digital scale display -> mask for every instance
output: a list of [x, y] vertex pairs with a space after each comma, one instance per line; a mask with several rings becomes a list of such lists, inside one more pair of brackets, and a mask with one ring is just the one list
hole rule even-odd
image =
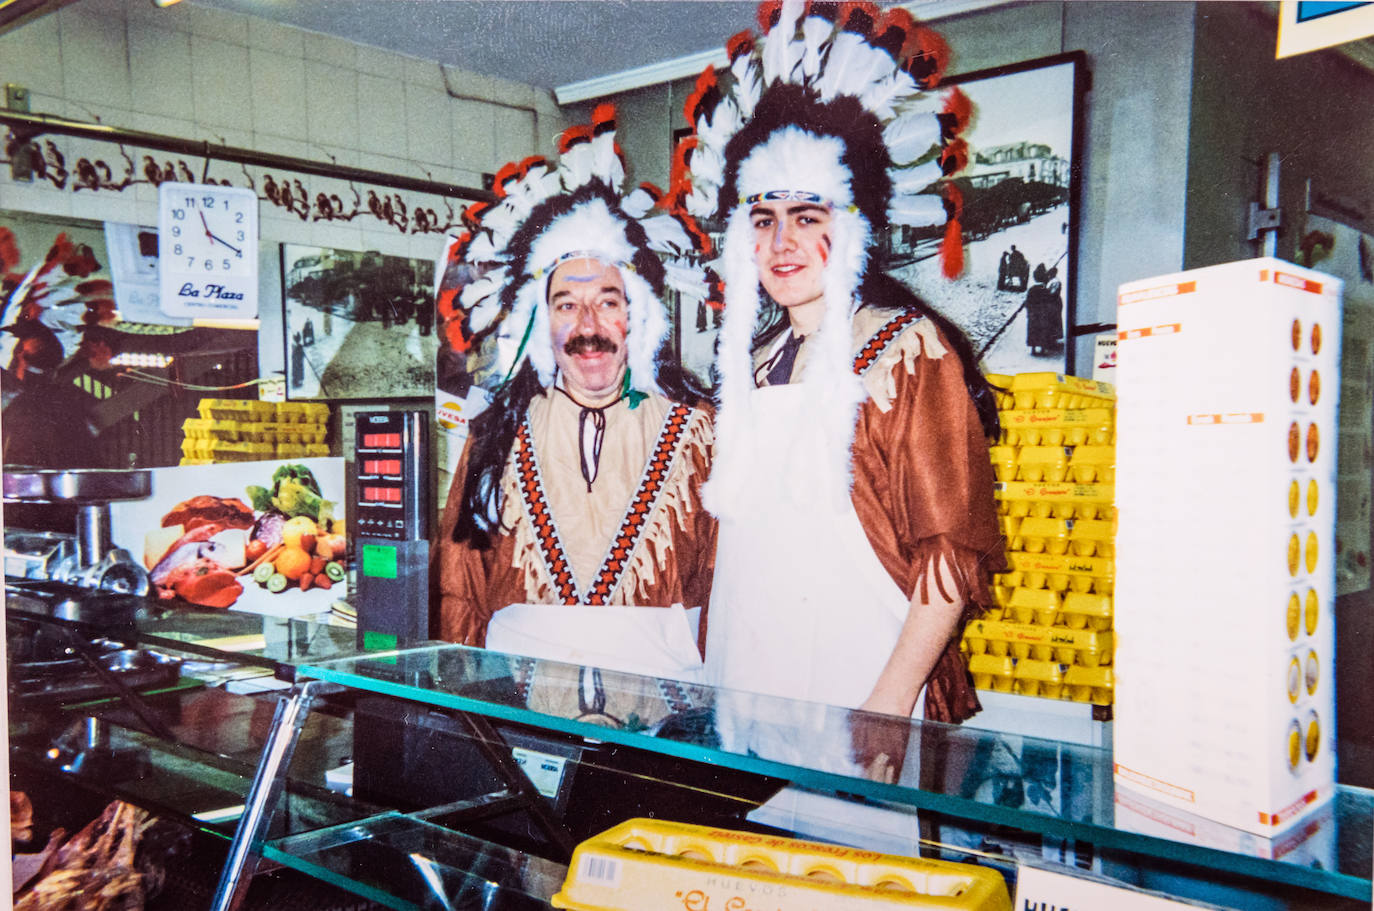
[[356, 414], [353, 467], [354, 543], [358, 558], [356, 582], [359, 647], [367, 648], [392, 648], [429, 637], [428, 559], [429, 507], [428, 415], [419, 411], [376, 411]]
[[408, 412], [373, 412], [358, 415], [355, 458], [356, 533], [364, 537], [391, 540], [418, 540], [426, 536], [419, 492], [422, 485], [423, 448], [419, 423], [413, 420]]

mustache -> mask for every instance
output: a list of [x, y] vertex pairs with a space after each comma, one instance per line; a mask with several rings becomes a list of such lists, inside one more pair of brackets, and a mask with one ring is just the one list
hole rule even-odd
[[586, 353], [615, 353], [618, 349], [615, 343], [609, 337], [598, 334], [575, 336], [566, 342], [563, 349], [567, 355], [576, 355]]

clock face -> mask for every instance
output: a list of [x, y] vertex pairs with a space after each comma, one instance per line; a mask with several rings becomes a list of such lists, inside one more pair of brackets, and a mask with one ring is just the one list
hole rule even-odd
[[170, 315], [224, 318], [249, 318], [257, 316], [258, 234], [258, 199], [252, 190], [203, 184], [164, 183], [159, 186], [159, 272], [162, 310]]

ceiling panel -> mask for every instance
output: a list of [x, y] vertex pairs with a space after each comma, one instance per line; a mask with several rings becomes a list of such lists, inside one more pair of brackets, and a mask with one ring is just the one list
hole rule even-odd
[[720, 50], [729, 36], [753, 24], [757, 3], [707, 0], [457, 0], [189, 0], [195, 4], [239, 12], [480, 73], [549, 89], [706, 51]]

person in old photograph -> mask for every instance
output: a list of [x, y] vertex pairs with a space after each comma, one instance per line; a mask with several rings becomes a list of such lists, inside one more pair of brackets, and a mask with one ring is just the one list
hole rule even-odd
[[[708, 680], [725, 687], [892, 714], [959, 722], [980, 709], [958, 642], [964, 623], [992, 603], [989, 573], [1003, 565], [987, 440], [998, 428], [994, 399], [962, 333], [881, 268], [881, 238], [892, 222], [918, 226], [943, 225], [958, 209], [927, 189], [958, 166], [959, 96], [951, 94], [945, 113], [898, 115], [903, 96], [879, 112], [859, 102], [869, 84], [849, 86], [823, 67], [814, 75], [774, 83], [746, 103], [727, 95], [704, 73], [695, 100], [698, 150], [692, 157], [690, 201], [724, 219], [725, 314], [718, 359], [721, 382], [717, 453], [706, 500], [721, 522], [707, 649]], [[793, 55], [774, 42], [803, 42], [830, 30], [818, 21], [796, 29], [800, 6], [785, 4], [778, 24], [754, 48], [735, 41], [733, 92], [750, 92], [752, 66]], [[890, 80], [914, 72], [930, 78], [935, 61], [892, 59], [892, 44], [866, 47], [865, 71]], [[920, 135], [921, 165], [910, 147], [892, 147], [884, 137]], [[862, 20], [851, 18], [837, 24], [848, 34], [869, 32]], [[895, 14], [873, 33], [915, 24]], [[741, 103], [752, 112], [742, 123], [729, 120]], [[957, 238], [943, 251], [950, 261], [958, 258]], [[908, 94], [919, 97], [917, 82], [907, 79]]]
[[[474, 422], [444, 509], [437, 542], [438, 633], [445, 640], [478, 646], [489, 644], [493, 622], [514, 635], [540, 636], [539, 619], [510, 630], [511, 605], [601, 605], [706, 608], [712, 575], [717, 525], [700, 501], [699, 487], [708, 475], [713, 431], [712, 410], [682, 372], [660, 360], [670, 328], [661, 298], [670, 277], [656, 250], [692, 248], [685, 215], [650, 211], [655, 201], [645, 188], [622, 197], [623, 164], [614, 148], [614, 113], [598, 108], [595, 126], [576, 127], [563, 135], [561, 162], [534, 160], [510, 165], [498, 175], [498, 201], [468, 210], [473, 230], [462, 255], [475, 279], [460, 292], [465, 346], [490, 349], [501, 377], [490, 406]], [[665, 610], [659, 641], [643, 641], [605, 612], [585, 612], [575, 622], [583, 636], [627, 661], [679, 647], [681, 633]], [[704, 274], [682, 263], [683, 292], [704, 297]], [[699, 668], [700, 636], [685, 644]]]
[[1033, 273], [1034, 283], [1027, 292], [1024, 304], [1026, 315], [1026, 343], [1033, 355], [1040, 356], [1060, 348], [1063, 336], [1063, 303], [1060, 291], [1061, 286], [1057, 279], [1057, 268], [1048, 268], [1042, 263], [1037, 265]]

